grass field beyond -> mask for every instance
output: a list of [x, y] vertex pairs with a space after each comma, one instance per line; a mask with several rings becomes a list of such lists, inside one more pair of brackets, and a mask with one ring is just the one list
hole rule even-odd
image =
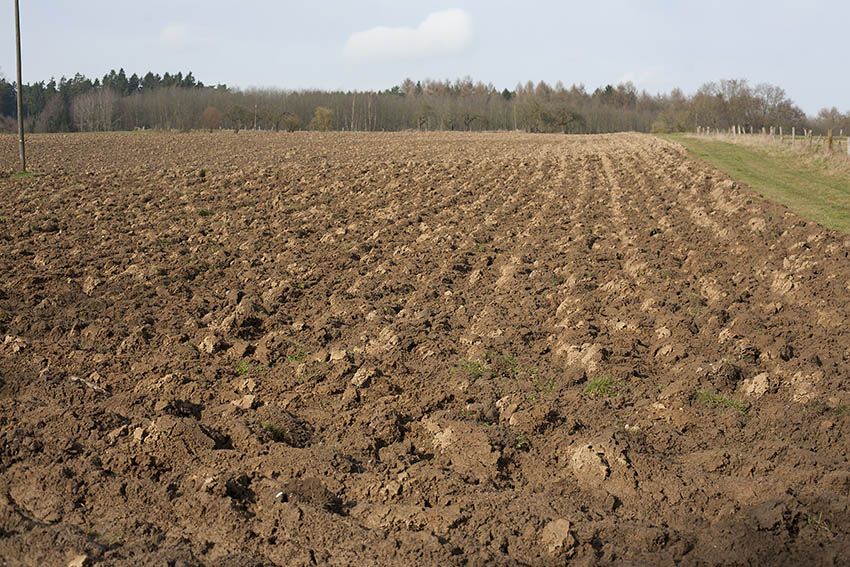
[[694, 155], [723, 171], [735, 179], [748, 185], [765, 197], [785, 205], [799, 214], [830, 228], [850, 233], [850, 176], [843, 172], [830, 170], [826, 163], [809, 160], [805, 154], [796, 154], [787, 150], [760, 148], [733, 143], [698, 138], [690, 136], [669, 136], [670, 139], [683, 145]]

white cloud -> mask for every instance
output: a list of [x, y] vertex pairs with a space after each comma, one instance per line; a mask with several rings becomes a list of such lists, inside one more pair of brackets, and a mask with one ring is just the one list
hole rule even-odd
[[191, 31], [188, 25], [177, 23], [169, 23], [160, 30], [159, 40], [160, 44], [165, 47], [175, 49], [180, 49], [185, 47], [189, 44], [191, 37]]
[[351, 61], [359, 62], [385, 60], [413, 59], [436, 55], [460, 53], [471, 43], [473, 35], [471, 20], [466, 11], [459, 9], [431, 13], [416, 27], [376, 27], [352, 34], [348, 39], [343, 50], [344, 57]]

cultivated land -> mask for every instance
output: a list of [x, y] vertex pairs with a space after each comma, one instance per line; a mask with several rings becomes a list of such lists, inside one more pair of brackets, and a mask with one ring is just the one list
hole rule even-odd
[[640, 134], [578, 137], [506, 134], [228, 134], [118, 134], [32, 137], [30, 151], [40, 177], [11, 179], [16, 147], [12, 136], [0, 139], [0, 332], [0, 556], [10, 564], [63, 565], [80, 554], [112, 564], [406, 564], [470, 565], [617, 564], [829, 564], [846, 562], [850, 545], [848, 441], [850, 358], [850, 237], [824, 229], [730, 181], [671, 143]]

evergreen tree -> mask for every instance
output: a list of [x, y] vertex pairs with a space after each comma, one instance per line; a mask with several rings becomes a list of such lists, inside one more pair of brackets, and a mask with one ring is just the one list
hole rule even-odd
[[121, 68], [112, 87], [115, 92], [121, 96], [126, 96], [130, 94], [130, 90], [129, 83], [128, 79], [123, 68]]
[[0, 116], [16, 117], [16, 92], [12, 83], [7, 82], [4, 78], [0, 78]]
[[149, 71], [144, 77], [141, 84], [142, 90], [149, 91], [156, 89], [159, 85], [160, 81], [160, 77]]

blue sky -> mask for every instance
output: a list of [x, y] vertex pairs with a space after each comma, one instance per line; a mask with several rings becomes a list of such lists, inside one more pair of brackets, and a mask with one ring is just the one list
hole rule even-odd
[[[649, 92], [668, 91], [677, 85], [690, 93], [706, 81], [741, 77], [780, 85], [810, 114], [827, 105], [850, 111], [850, 2], [831, 0], [716, 1], [626, 0], [588, 1], [414, 0], [315, 0], [308, 2], [257, 0], [224, 1], [152, 0], [21, 0], [24, 38], [24, 82], [81, 72], [93, 77], [123, 66], [128, 72], [192, 70], [199, 80], [242, 87], [271, 86], [294, 89], [311, 87], [352, 89], [387, 88], [406, 78], [453, 78], [468, 75], [503, 89], [528, 80], [585, 84], [588, 88], [629, 79]], [[10, 80], [14, 74], [12, 0], [3, 0], [0, 18], [0, 71]]]

